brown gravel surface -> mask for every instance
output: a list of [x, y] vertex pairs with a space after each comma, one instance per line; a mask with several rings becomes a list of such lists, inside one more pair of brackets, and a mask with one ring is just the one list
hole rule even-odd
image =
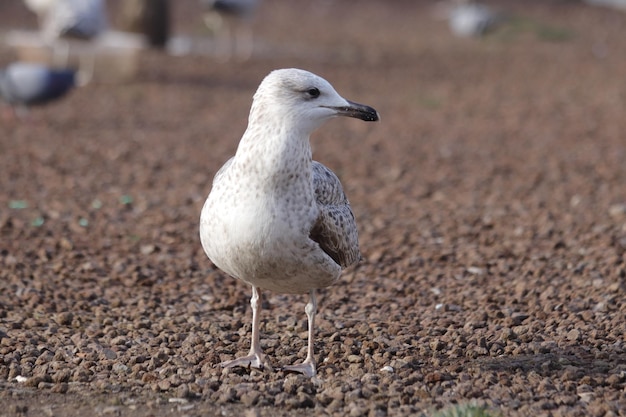
[[[511, 12], [509, 21], [484, 40], [458, 39], [430, 15], [432, 3], [407, 1], [307, 2], [267, 0], [256, 23], [258, 51], [250, 62], [218, 64], [210, 56], [173, 58], [156, 52], [143, 54], [138, 79], [123, 85], [87, 85], [55, 104], [33, 110], [29, 122], [2, 121], [0, 137], [0, 415], [65, 416], [103, 415], [184, 416], [387, 416], [418, 415], [456, 403], [474, 402], [507, 416], [626, 416], [626, 78], [626, 15], [569, 1], [496, 2]], [[302, 67], [325, 77], [346, 97], [376, 107], [383, 121], [375, 125], [349, 120], [333, 121], [313, 137], [314, 156], [341, 177], [357, 217], [364, 260], [335, 286], [320, 292], [316, 346], [320, 377], [314, 380], [276, 370], [220, 369], [217, 363], [247, 352], [250, 332], [249, 288], [215, 269], [203, 254], [198, 237], [198, 218], [214, 173], [233, 152], [244, 129], [252, 93], [271, 68]], [[261, 344], [275, 368], [304, 359], [306, 347], [305, 297], [264, 293]], [[193, 0], [175, 1], [175, 32], [201, 33]], [[15, 0], [0, 5], [0, 18], [5, 28], [36, 24]], [[10, 51], [1, 50], [2, 64], [11, 61]]]

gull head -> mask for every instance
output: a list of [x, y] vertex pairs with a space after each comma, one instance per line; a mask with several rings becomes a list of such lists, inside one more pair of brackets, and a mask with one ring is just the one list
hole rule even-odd
[[345, 116], [360, 119], [366, 121], [379, 121], [379, 116], [376, 110], [369, 106], [353, 102], [345, 99], [339, 95], [328, 81], [310, 72], [299, 69], [282, 69], [273, 71], [263, 80], [254, 96], [250, 117], [250, 123], [270, 123], [277, 122], [300, 128], [303, 132], [310, 133], [320, 126], [329, 119], [338, 116]]

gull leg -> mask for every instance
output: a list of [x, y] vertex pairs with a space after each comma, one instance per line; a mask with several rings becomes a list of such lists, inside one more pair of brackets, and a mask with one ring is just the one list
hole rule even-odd
[[89, 53], [84, 53], [86, 54], [79, 57], [79, 68], [77, 74], [77, 84], [80, 88], [86, 85], [93, 79], [93, 77], [95, 70], [96, 52], [92, 46], [89, 50]]
[[69, 63], [70, 51], [70, 43], [65, 39], [58, 38], [54, 41], [52, 47], [53, 57], [52, 61], [54, 67], [67, 68]]
[[246, 356], [235, 359], [230, 361], [222, 362], [220, 366], [227, 368], [238, 366], [248, 366], [256, 368], [262, 368], [264, 365], [264, 357], [260, 345], [260, 334], [259, 330], [260, 322], [260, 318], [258, 313], [260, 302], [259, 289], [253, 285], [252, 290], [252, 296], [250, 302], [252, 309], [253, 316], [252, 323], [252, 329], [251, 348], [249, 354]]
[[307, 356], [303, 363], [297, 365], [285, 366], [283, 370], [294, 372], [299, 372], [310, 378], [314, 377], [316, 374], [316, 368], [314, 356], [314, 324], [317, 306], [315, 291], [314, 289], [310, 291], [310, 299], [305, 308], [305, 310], [308, 320], [308, 341]]

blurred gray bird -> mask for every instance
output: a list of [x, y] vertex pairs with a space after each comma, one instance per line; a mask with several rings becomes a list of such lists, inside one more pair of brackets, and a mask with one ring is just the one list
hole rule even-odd
[[29, 106], [40, 105], [60, 98], [67, 94], [75, 85], [75, 71], [67, 69], [51, 69], [43, 65], [23, 62], [15, 62], [0, 71], [0, 98], [12, 106], [17, 115], [24, 115]]
[[586, 3], [593, 6], [598, 6], [611, 8], [619, 10], [626, 11], [626, 0], [582, 0]]
[[309, 137], [311, 133], [330, 119], [339, 116], [351, 117], [366, 121], [376, 121], [380, 119], [375, 109], [346, 100], [324, 79], [307, 71], [296, 69], [284, 69], [271, 72], [262, 82], [254, 95], [247, 128], [241, 139], [235, 156], [228, 160], [215, 176], [212, 189], [201, 212], [199, 236], [206, 254], [220, 269], [252, 286], [252, 341], [249, 355], [223, 363], [224, 367], [241, 366], [264, 367], [264, 358], [259, 339], [260, 289], [286, 293], [309, 293], [310, 297], [305, 309], [309, 332], [307, 356], [303, 363], [283, 368], [312, 377], [316, 375], [313, 342], [316, 301], [315, 290], [332, 285], [338, 280], [343, 269], [357, 262], [360, 256], [355, 219], [338, 177], [330, 169], [312, 159]]
[[[55, 66], [67, 67], [70, 53], [70, 40], [92, 41], [107, 30], [108, 26], [104, 0], [24, 0], [25, 5], [38, 16], [42, 38], [53, 47], [54, 61]], [[95, 62], [95, 51], [86, 63], [81, 62], [81, 67], [86, 66], [86, 68], [81, 68], [81, 84], [88, 82], [93, 75]]]
[[260, 0], [200, 0], [201, 6], [207, 11], [204, 16], [204, 21], [208, 28], [217, 33], [217, 47], [216, 53], [219, 59], [223, 61], [228, 61], [234, 52], [236, 56], [239, 60], [244, 61], [250, 58], [252, 54], [254, 45], [251, 24], [254, 16], [259, 6]]

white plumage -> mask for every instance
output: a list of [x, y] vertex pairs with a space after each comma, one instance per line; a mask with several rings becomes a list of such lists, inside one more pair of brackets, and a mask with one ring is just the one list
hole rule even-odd
[[482, 36], [496, 23], [497, 17], [495, 13], [486, 5], [463, 0], [458, 2], [452, 8], [449, 15], [449, 25], [452, 32], [456, 35], [462, 37], [469, 37]]
[[259, 342], [259, 289], [265, 289], [285, 293], [310, 293], [310, 300], [305, 310], [309, 321], [309, 338], [308, 353], [304, 363], [284, 368], [311, 376], [316, 373], [313, 351], [313, 332], [316, 307], [315, 289], [331, 285], [339, 279], [342, 269], [359, 260], [358, 240], [355, 220], [339, 180], [328, 168], [312, 160], [309, 138], [311, 133], [332, 117], [347, 116], [369, 121], [378, 121], [378, 114], [373, 108], [348, 101], [341, 97], [327, 81], [307, 71], [295, 69], [274, 70], [263, 81], [254, 96], [247, 127], [235, 155], [216, 174], [211, 191], [202, 210], [200, 222], [200, 238], [206, 254], [220, 269], [252, 286], [253, 294], [251, 301], [253, 314], [252, 345], [249, 355], [223, 364], [228, 367], [239, 365], [259, 367], [263, 366], [263, 356]]

